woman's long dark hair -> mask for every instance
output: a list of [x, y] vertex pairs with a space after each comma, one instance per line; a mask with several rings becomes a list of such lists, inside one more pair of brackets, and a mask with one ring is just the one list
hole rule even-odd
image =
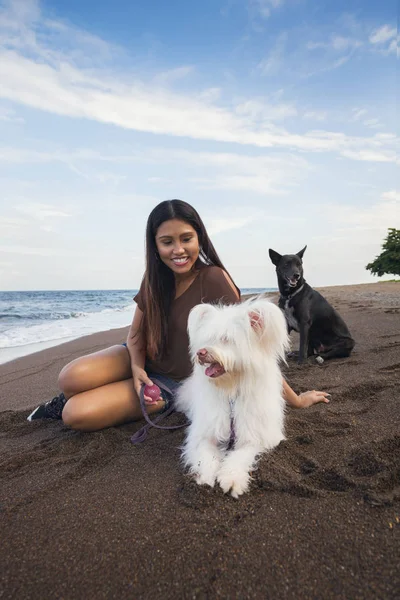
[[146, 233], [146, 269], [143, 281], [143, 287], [144, 295], [143, 299], [144, 311], [142, 326], [147, 346], [146, 353], [151, 359], [163, 357], [168, 347], [168, 319], [171, 305], [175, 297], [175, 279], [173, 271], [164, 264], [159, 257], [155, 240], [158, 228], [166, 221], [176, 219], [187, 223], [193, 227], [197, 234], [200, 248], [199, 258], [194, 267], [199, 269], [202, 263], [206, 265], [217, 266], [226, 271], [208, 235], [204, 225], [197, 211], [189, 204], [181, 200], [175, 199], [164, 201], [157, 205], [150, 214], [147, 222]]

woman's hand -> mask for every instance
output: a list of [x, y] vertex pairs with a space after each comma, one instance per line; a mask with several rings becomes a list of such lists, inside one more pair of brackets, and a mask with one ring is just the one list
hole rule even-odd
[[[142, 385], [147, 385], [152, 386], [153, 382], [149, 378], [145, 370], [135, 365], [132, 366], [132, 371], [134, 387], [139, 398], [140, 396], [140, 392]], [[144, 397], [146, 405], [154, 405], [159, 402], [163, 402], [163, 398], [161, 396], [155, 400], [145, 395]]]
[[330, 394], [323, 391], [319, 391], [314, 390], [308, 391], [302, 393], [298, 395], [298, 399], [297, 408], [306, 408], [321, 402], [325, 403], [329, 403], [329, 398]]
[[299, 395], [298, 396], [283, 378], [282, 384], [283, 386], [283, 395], [287, 403], [291, 406], [295, 408], [306, 408], [320, 402], [329, 403], [328, 397], [330, 394], [326, 392], [320, 391], [315, 391], [315, 390], [304, 392]]

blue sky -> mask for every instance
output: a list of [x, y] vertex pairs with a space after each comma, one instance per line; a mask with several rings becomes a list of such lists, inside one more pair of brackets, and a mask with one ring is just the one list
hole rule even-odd
[[376, 281], [363, 267], [378, 254], [388, 227], [400, 227], [396, 117], [397, 10], [395, 2], [283, 0], [207, 0], [200, 3], [151, 1], [137, 2], [0, 0], [0, 289], [43, 289], [136, 288], [143, 274], [144, 227], [149, 212], [161, 199], [184, 198], [199, 210], [224, 263], [240, 287], [276, 285], [268, 247], [287, 254], [309, 245], [304, 258], [307, 281], [316, 286]]

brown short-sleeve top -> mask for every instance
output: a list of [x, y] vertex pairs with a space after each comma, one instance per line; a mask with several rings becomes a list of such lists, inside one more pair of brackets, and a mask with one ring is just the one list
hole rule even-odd
[[[195, 306], [202, 303], [213, 303], [232, 304], [240, 302], [230, 284], [227, 280], [222, 269], [215, 266], [204, 266], [187, 290], [172, 302], [169, 318], [168, 328], [169, 350], [166, 356], [160, 359], [152, 360], [146, 358], [146, 370], [165, 375], [178, 381], [188, 377], [191, 373], [192, 369], [189, 353], [189, 340], [187, 330], [187, 323], [190, 310]], [[143, 285], [134, 300], [142, 312], [145, 306], [144, 302]]]

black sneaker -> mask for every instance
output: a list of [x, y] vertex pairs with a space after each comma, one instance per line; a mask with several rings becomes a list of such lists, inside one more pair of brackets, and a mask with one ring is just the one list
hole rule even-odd
[[27, 418], [28, 421], [31, 421], [44, 418], [51, 419], [56, 419], [60, 420], [62, 417], [62, 412], [67, 400], [62, 392], [61, 394], [55, 397], [51, 400], [41, 405], [34, 410]]

